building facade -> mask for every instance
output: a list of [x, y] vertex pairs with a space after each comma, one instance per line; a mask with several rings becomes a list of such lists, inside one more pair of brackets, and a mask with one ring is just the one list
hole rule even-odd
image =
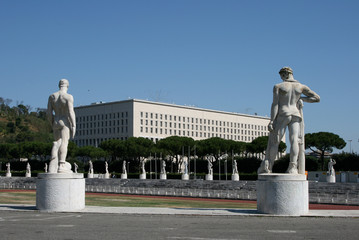
[[190, 137], [195, 140], [199, 140], [214, 137], [218, 137], [237, 141], [250, 142], [258, 136], [268, 136], [268, 124], [270, 119], [266, 117], [226, 112], [171, 104], [147, 101], [143, 100], [132, 99], [117, 102], [103, 103], [102, 102], [75, 108], [77, 127], [75, 142], [78, 146], [97, 146], [103, 141], [111, 139], [118, 139], [125, 140], [130, 137], [144, 137], [156, 142], [161, 139], [171, 136], [181, 136]]

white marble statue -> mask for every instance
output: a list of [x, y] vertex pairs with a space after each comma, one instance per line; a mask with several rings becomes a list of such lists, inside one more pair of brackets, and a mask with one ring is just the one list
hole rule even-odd
[[166, 174], [166, 164], [164, 160], [162, 160], [161, 163], [161, 174]]
[[287, 126], [289, 131], [290, 151], [290, 162], [286, 172], [290, 174], [298, 174], [298, 161], [300, 166], [300, 174], [304, 174], [304, 164], [305, 160], [304, 145], [304, 124], [302, 108], [303, 106], [303, 101], [311, 103], [320, 101], [320, 96], [306, 86], [294, 79], [292, 69], [288, 67], [283, 67], [279, 73], [283, 82], [275, 85], [273, 89], [273, 102], [271, 108], [271, 118], [267, 129], [270, 131], [265, 160], [261, 164], [258, 170], [258, 173], [270, 173], [272, 169], [275, 160], [278, 153], [278, 147], [282, 138], [285, 134]]
[[27, 163], [26, 168], [25, 178], [26, 177], [31, 177], [31, 167], [29, 163]]
[[108, 164], [106, 160], [105, 163], [105, 173], [108, 174], [109, 174], [108, 168]]
[[74, 164], [74, 172], [77, 173], [78, 173], [78, 166], [75, 162]]
[[127, 174], [126, 166], [126, 162], [124, 159], [122, 167], [122, 174]]
[[91, 160], [89, 160], [89, 169], [88, 173], [90, 174], [94, 174], [93, 164]]
[[237, 161], [233, 160], [232, 173], [233, 174], [238, 174], [238, 172]]
[[7, 169], [7, 173], [11, 173], [10, 167], [10, 163], [8, 162], [6, 165]]
[[330, 161], [328, 163], [328, 170], [327, 175], [331, 176], [335, 176], [335, 171], [333, 166], [336, 164], [336, 161], [331, 158], [330, 157]]
[[184, 170], [183, 174], [186, 175], [188, 175], [188, 162], [186, 161], [184, 161]]
[[52, 124], [52, 128], [54, 133], [54, 140], [52, 149], [51, 154], [51, 160], [49, 166], [49, 173], [72, 173], [71, 169], [71, 165], [66, 160], [68, 144], [70, 138], [74, 138], [76, 130], [76, 123], [75, 114], [73, 106], [73, 96], [67, 93], [69, 85], [69, 81], [65, 79], [61, 79], [59, 83], [59, 91], [51, 94], [48, 100], [47, 116], [50, 123]]
[[10, 164], [9, 161], [6, 165], [7, 169], [6, 173], [6, 177], [12, 177], [12, 176], [10, 168]]
[[145, 167], [145, 160], [142, 160], [141, 162], [141, 166], [142, 174], [146, 174]]
[[47, 173], [48, 171], [48, 165], [49, 164], [45, 163], [44, 172]]
[[213, 175], [213, 165], [209, 159], [207, 159], [208, 163], [208, 175]]

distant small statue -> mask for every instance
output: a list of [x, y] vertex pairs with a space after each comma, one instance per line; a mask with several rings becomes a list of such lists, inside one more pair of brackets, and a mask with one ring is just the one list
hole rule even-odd
[[122, 174], [127, 174], [126, 166], [126, 162], [124, 159], [122, 167]]
[[184, 163], [184, 174], [187, 175], [188, 175], [188, 163], [186, 160]]
[[330, 161], [328, 163], [328, 170], [327, 174], [330, 176], [335, 176], [335, 171], [333, 166], [336, 164], [336, 161], [331, 158], [330, 157]]
[[166, 170], [165, 167], [166, 169], [166, 164], [164, 160], [162, 160], [161, 163], [161, 174], [166, 174]]
[[104, 178], [108, 179], [109, 177], [110, 179], [110, 175], [108, 169], [108, 164], [106, 160], [105, 162], [105, 171]]
[[26, 177], [31, 177], [31, 167], [29, 163], [27, 163], [26, 168], [25, 178]]
[[146, 174], [145, 165], [145, 160], [142, 160], [141, 162], [141, 166], [142, 174]]
[[232, 172], [233, 176], [234, 174], [238, 174], [238, 172], [237, 161], [233, 160]]
[[143, 161], [142, 159], [140, 163], [141, 165], [141, 172], [142, 172], [139, 177], [141, 178], [139, 179], [146, 179], [146, 175], [145, 164], [145, 159], [143, 159]]
[[108, 168], [108, 164], [106, 160], [105, 163], [105, 173], [108, 174], [109, 174]]
[[208, 163], [208, 175], [213, 175], [213, 165], [209, 159], [207, 159]]
[[10, 165], [9, 161], [6, 165], [7, 169], [7, 173], [8, 173], [12, 172], [10, 170]]
[[94, 173], [93, 164], [91, 160], [89, 160], [89, 168], [87, 176], [89, 178], [93, 178], [94, 177]]
[[47, 173], [48, 171], [48, 165], [49, 164], [45, 163], [44, 172]]
[[6, 165], [7, 169], [6, 173], [6, 177], [11, 177], [12, 176], [10, 168], [10, 164], [9, 161]]
[[93, 164], [91, 160], [89, 160], [89, 174], [94, 174]]
[[166, 167], [166, 163], [165, 160], [161, 160], [161, 166], [160, 179], [165, 180], [167, 179]]
[[51, 154], [51, 158], [49, 166], [49, 173], [72, 173], [71, 168], [71, 163], [66, 162], [66, 158], [68, 149], [68, 143], [70, 138], [74, 138], [76, 130], [76, 121], [74, 109], [73, 104], [74, 103], [73, 96], [67, 93], [69, 85], [68, 80], [62, 78], [59, 82], [59, 91], [51, 94], [48, 100], [47, 116], [48, 120], [52, 126], [53, 131], [54, 135], [54, 140], [52, 149]]
[[233, 160], [232, 165], [232, 175], [231, 177], [233, 181], [239, 181], [239, 176], [237, 162], [236, 160]]
[[78, 173], [78, 166], [75, 162], [74, 164], [74, 172], [77, 173]]
[[122, 170], [121, 179], [127, 179], [127, 171], [126, 166], [126, 162], [124, 159], [122, 166]]
[[275, 161], [278, 153], [278, 147], [285, 133], [287, 127], [289, 130], [290, 148], [290, 160], [288, 168], [286, 172], [290, 174], [304, 174], [305, 170], [305, 158], [304, 127], [303, 106], [303, 102], [313, 103], [321, 101], [319, 95], [306, 86], [294, 79], [292, 69], [288, 67], [283, 67], [279, 73], [283, 82], [275, 85], [273, 89], [273, 100], [271, 108], [271, 118], [268, 126], [269, 134], [265, 159], [262, 162], [258, 170], [258, 174], [265, 173], [271, 173]]

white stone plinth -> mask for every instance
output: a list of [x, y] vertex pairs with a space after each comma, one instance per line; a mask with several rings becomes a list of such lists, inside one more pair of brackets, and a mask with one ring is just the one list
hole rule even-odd
[[304, 214], [308, 213], [309, 209], [309, 203], [308, 182], [305, 175], [301, 174], [259, 174], [257, 184], [257, 208], [258, 212], [267, 214], [286, 215], [298, 216]]
[[146, 179], [146, 174], [144, 173], [142, 174], [140, 174], [139, 179]]
[[205, 179], [209, 181], [212, 181], [213, 179], [213, 175], [209, 174], [206, 174]]
[[31, 173], [25, 173], [25, 177], [31, 177]]
[[182, 174], [182, 178], [180, 179], [185, 180], [189, 180], [189, 175], [187, 174]]
[[109, 173], [105, 173], [104, 176], [105, 179], [109, 179], [110, 178], [110, 174]]
[[232, 178], [231, 176], [232, 180], [233, 181], [239, 181], [239, 175], [237, 174], [232, 174]]
[[12, 177], [12, 176], [11, 172], [7, 172], [6, 175], [6, 177]]
[[127, 179], [127, 174], [122, 173], [121, 175], [121, 179]]
[[85, 208], [85, 180], [82, 173], [42, 173], [38, 174], [38, 178], [36, 182], [36, 208], [39, 210], [51, 212], [66, 211], [71, 211], [80, 210]]
[[326, 177], [326, 181], [330, 183], [335, 183], [336, 181], [336, 177], [331, 175], [327, 175]]
[[92, 173], [88, 173], [87, 176], [87, 178], [94, 178], [94, 174]]
[[162, 173], [160, 175], [160, 179], [162, 180], [166, 180], [167, 179], [167, 175]]

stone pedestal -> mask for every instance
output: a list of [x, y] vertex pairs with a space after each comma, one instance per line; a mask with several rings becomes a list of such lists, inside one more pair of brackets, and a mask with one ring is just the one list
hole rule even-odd
[[326, 177], [326, 181], [330, 183], [335, 183], [336, 181], [336, 177], [331, 175], [327, 175]]
[[309, 209], [309, 203], [308, 182], [305, 175], [301, 174], [259, 174], [257, 184], [257, 206], [258, 212], [263, 213], [269, 214], [284, 215], [288, 215], [297, 216], [308, 213]]
[[146, 179], [146, 174], [144, 173], [142, 174], [140, 174], [139, 179]]
[[232, 181], [239, 181], [239, 175], [237, 174], [232, 174], [232, 178], [231, 176]]
[[127, 179], [127, 174], [122, 173], [121, 175], [121, 179]]
[[6, 177], [12, 177], [12, 176], [11, 172], [7, 172], [6, 175]]
[[165, 173], [161, 173], [160, 176], [161, 181], [162, 180], [166, 180], [167, 179], [167, 175]]
[[25, 177], [31, 177], [31, 173], [25, 173]]
[[205, 179], [206, 180], [212, 181], [213, 179], [213, 175], [209, 174], [206, 174]]
[[94, 174], [92, 173], [88, 173], [87, 176], [87, 178], [94, 178]]
[[104, 176], [105, 179], [109, 179], [110, 178], [110, 174], [109, 173], [105, 173]]
[[39, 210], [51, 212], [68, 211], [73, 211], [80, 210], [85, 208], [85, 180], [83, 174], [77, 173], [42, 173], [38, 174], [38, 178], [36, 182], [36, 208]]
[[189, 180], [189, 175], [187, 174], [182, 174], [182, 175], [181, 179], [184, 180]]

